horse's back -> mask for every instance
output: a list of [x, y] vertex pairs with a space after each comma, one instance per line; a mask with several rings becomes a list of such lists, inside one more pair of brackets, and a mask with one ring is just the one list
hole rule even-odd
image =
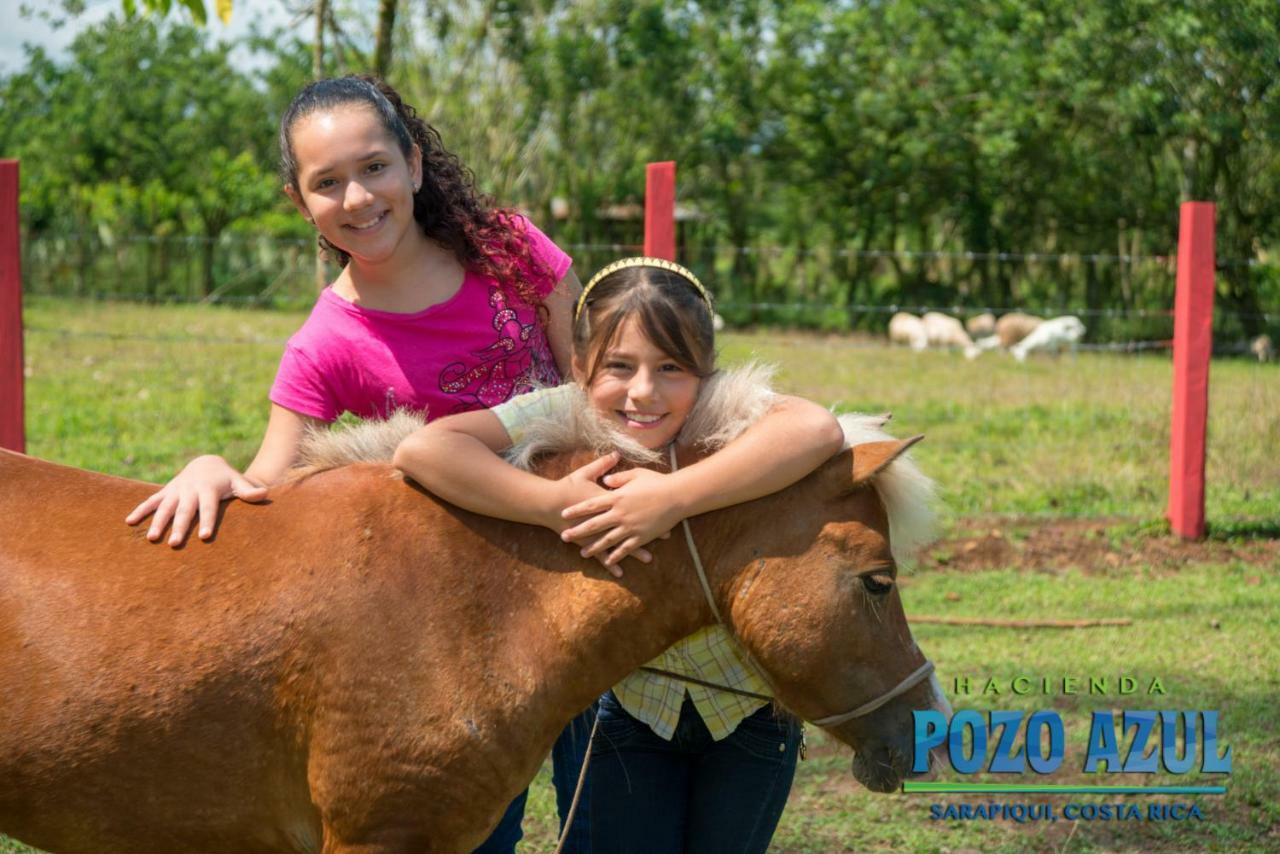
[[195, 549], [213, 550], [201, 542], [177, 551], [145, 540], [145, 530], [125, 526], [123, 518], [154, 486], [73, 469], [5, 452], [0, 454], [0, 695], [0, 830], [53, 850], [213, 850], [222, 828], [261, 828], [258, 845], [236, 830], [225, 841], [231, 850], [284, 850], [301, 847], [281, 837], [279, 814], [296, 815], [294, 836], [305, 836], [316, 820], [305, 791], [305, 758], [293, 750], [276, 707], [279, 678], [257, 584], [233, 573], [212, 573], [207, 559], [192, 559]]

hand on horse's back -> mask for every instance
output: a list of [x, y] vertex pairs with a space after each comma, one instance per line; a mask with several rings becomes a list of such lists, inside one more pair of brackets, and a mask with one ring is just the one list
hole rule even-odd
[[266, 487], [255, 484], [219, 456], [207, 455], [195, 458], [166, 485], [132, 510], [125, 520], [127, 524], [136, 525], [151, 514], [152, 520], [146, 536], [151, 542], [158, 542], [167, 526], [172, 523], [167, 544], [177, 548], [185, 542], [193, 521], [198, 521], [200, 538], [206, 540], [212, 537], [216, 526], [219, 506], [222, 501], [233, 497], [252, 502], [263, 501], [266, 496]]

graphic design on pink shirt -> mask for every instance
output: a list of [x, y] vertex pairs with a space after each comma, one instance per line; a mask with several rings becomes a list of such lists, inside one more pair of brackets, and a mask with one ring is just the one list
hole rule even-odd
[[553, 369], [554, 362], [546, 346], [546, 338], [538, 333], [536, 318], [530, 323], [522, 323], [518, 313], [507, 306], [505, 294], [498, 287], [490, 287], [488, 303], [494, 310], [492, 327], [497, 334], [497, 340], [487, 347], [472, 353], [481, 363], [469, 367], [461, 361], [448, 364], [439, 375], [439, 387], [441, 391], [456, 398], [457, 402], [451, 412], [469, 411], [480, 407], [489, 408], [540, 386], [558, 384], [559, 378]]

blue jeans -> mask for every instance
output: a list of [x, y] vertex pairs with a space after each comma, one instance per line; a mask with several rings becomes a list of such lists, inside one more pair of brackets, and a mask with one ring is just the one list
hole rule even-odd
[[599, 702], [600, 723], [591, 755], [591, 841], [595, 847], [610, 854], [618, 852], [684, 852], [737, 854], [765, 852], [785, 806], [793, 780], [800, 739], [799, 725], [792, 719], [779, 717], [767, 706], [742, 721], [732, 735], [715, 742], [687, 695], [671, 742], [661, 738], [623, 709], [611, 692]]
[[[553, 778], [562, 832], [565, 817], [571, 804], [595, 716], [594, 705], [570, 722], [552, 748]], [[476, 850], [475, 854], [512, 854], [523, 835], [521, 827], [527, 795], [527, 789], [513, 801], [488, 839]], [[589, 824], [590, 818], [590, 773], [584, 787], [570, 832], [566, 838], [564, 850], [573, 854], [590, 854]]]

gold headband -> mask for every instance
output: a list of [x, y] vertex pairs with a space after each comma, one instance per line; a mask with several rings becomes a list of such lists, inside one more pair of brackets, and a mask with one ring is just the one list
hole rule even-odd
[[706, 304], [709, 312], [713, 312], [712, 300], [708, 291], [691, 271], [679, 264], [663, 259], [652, 257], [639, 256], [620, 259], [611, 263], [596, 273], [587, 283], [577, 301], [574, 313], [575, 322], [580, 315], [588, 294], [596, 284], [609, 275], [620, 270], [633, 267], [654, 267], [674, 273], [686, 279], [698, 292]]

